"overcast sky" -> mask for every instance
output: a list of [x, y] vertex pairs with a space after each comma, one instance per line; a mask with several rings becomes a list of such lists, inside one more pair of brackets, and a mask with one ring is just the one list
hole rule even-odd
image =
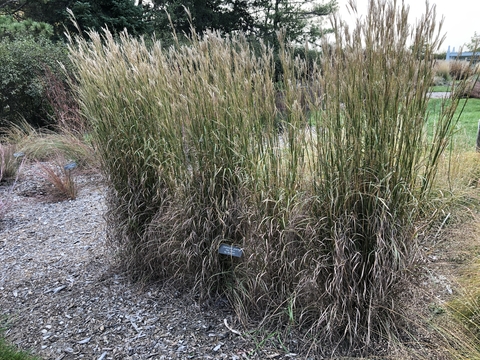
[[[453, 47], [457, 49], [470, 41], [475, 31], [480, 34], [480, 0], [431, 0], [429, 4], [436, 5], [438, 19], [444, 16], [444, 21], [442, 33], [446, 34], [446, 38], [442, 45], [441, 50], [446, 51], [449, 45], [453, 51]], [[404, 0], [405, 4], [410, 6], [409, 18], [411, 23], [415, 23], [415, 19], [419, 18], [425, 11], [425, 0]], [[348, 0], [338, 0], [340, 13], [341, 17], [347, 20], [348, 18], [347, 6]], [[360, 14], [366, 14], [368, 6], [369, 0], [357, 0], [357, 8]], [[401, 4], [401, 0], [397, 1]]]

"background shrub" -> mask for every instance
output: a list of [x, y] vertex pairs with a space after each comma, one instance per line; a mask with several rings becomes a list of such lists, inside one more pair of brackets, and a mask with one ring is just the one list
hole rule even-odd
[[450, 63], [444, 60], [437, 60], [435, 63], [434, 67], [435, 75], [435, 81], [434, 85], [447, 85], [451, 80], [452, 79], [450, 73]]
[[48, 68], [61, 79], [65, 79], [59, 63], [63, 63], [70, 68], [66, 47], [60, 43], [54, 43], [43, 37], [20, 36], [12, 39], [5, 37], [0, 40], [0, 126], [4, 126], [9, 123], [18, 123], [19, 119], [24, 119], [29, 123], [36, 126], [43, 126], [49, 124], [51, 111], [46, 94], [46, 85], [44, 79], [45, 69]]
[[450, 74], [453, 80], [461, 80], [469, 77], [474, 74], [474, 68], [472, 68], [471, 63], [467, 61], [461, 61], [455, 60], [457, 61], [449, 61], [450, 69]]

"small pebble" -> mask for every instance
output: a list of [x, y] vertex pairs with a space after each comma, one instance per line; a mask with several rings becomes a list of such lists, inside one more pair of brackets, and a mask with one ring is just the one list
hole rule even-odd
[[79, 344], [84, 344], [88, 343], [91, 339], [91, 337], [89, 337], [82, 340], [76, 342]]

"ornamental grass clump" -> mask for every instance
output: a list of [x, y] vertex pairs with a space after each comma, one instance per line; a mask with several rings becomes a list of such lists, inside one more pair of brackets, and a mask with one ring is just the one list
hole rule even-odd
[[[434, 79], [436, 84], [435, 85], [447, 85], [451, 80], [450, 69], [450, 65], [448, 61], [444, 60], [437, 60], [434, 65], [434, 69], [436, 77]], [[437, 82], [441, 83], [437, 84]]]
[[[225, 295], [243, 322], [257, 321], [268, 330], [275, 328], [287, 338], [292, 330], [299, 331], [310, 350], [325, 354], [371, 350], [379, 340], [395, 335], [400, 292], [416, 254], [415, 245], [418, 230], [424, 223], [438, 162], [452, 132], [456, 97], [442, 107], [432, 138], [426, 136], [428, 89], [434, 78], [433, 55], [440, 44], [433, 8], [428, 8], [424, 17], [414, 27], [408, 24], [408, 9], [393, 2], [371, 1], [369, 15], [351, 29], [335, 18], [335, 43], [324, 42], [322, 56], [317, 62], [304, 62], [283, 42], [279, 55], [281, 71], [276, 71], [272, 48], [264, 45], [254, 51], [242, 34], [223, 37], [216, 33], [194, 34], [187, 42], [165, 49], [158, 41], [149, 47], [124, 33], [115, 38], [107, 31], [102, 35], [91, 31], [89, 41], [80, 38], [70, 44], [71, 58], [77, 69], [76, 87], [82, 111], [91, 124], [92, 138], [109, 185], [108, 236], [120, 259], [135, 278], [172, 281], [198, 292], [200, 298]], [[218, 254], [221, 244], [242, 248], [242, 258]], [[280, 82], [274, 82], [275, 74], [281, 74]]]
[[13, 182], [9, 187], [2, 195], [0, 199], [0, 221], [6, 216], [10, 209], [11, 203], [11, 195], [20, 174], [20, 171], [25, 159], [24, 154], [16, 151], [16, 146], [8, 143], [0, 143], [0, 184], [4, 185], [3, 181], [11, 181]]
[[77, 167], [76, 163], [72, 161], [66, 162], [64, 158], [58, 153], [52, 164], [44, 163], [37, 163], [42, 172], [42, 174], [45, 179], [52, 187], [52, 198], [55, 200], [74, 200], [77, 198], [78, 190], [77, 184], [72, 173], [73, 170]]
[[[160, 276], [199, 286], [208, 293], [224, 280], [218, 275], [223, 266], [218, 259], [218, 243], [224, 240], [241, 242], [244, 236], [243, 224], [249, 221], [245, 204], [258, 177], [264, 179], [263, 187], [274, 180], [275, 174], [263, 170], [263, 160], [280, 152], [276, 111], [274, 104], [275, 90], [272, 80], [273, 64], [271, 51], [264, 45], [260, 56], [255, 57], [243, 36], [222, 39], [218, 34], [210, 33], [204, 38], [194, 36], [188, 46], [165, 49], [157, 42], [149, 50], [142, 41], [134, 40], [123, 34], [117, 42], [107, 30], [102, 38], [98, 33], [91, 33], [91, 43], [81, 39], [76, 49], [72, 47], [73, 59], [79, 69], [79, 96], [85, 116], [92, 121], [92, 134], [111, 188], [110, 224], [119, 249], [131, 269], [140, 276]], [[279, 158], [269, 161], [278, 167]]]
[[4, 180], [12, 180], [16, 178], [21, 162], [23, 156], [20, 152], [16, 152], [16, 146], [10, 144], [4, 143], [6, 144], [0, 143], [0, 182]]
[[[321, 72], [317, 72], [316, 77], [324, 92], [322, 107], [314, 114], [316, 139], [311, 150], [313, 173], [311, 193], [316, 194], [310, 212], [317, 220], [318, 248], [323, 248], [329, 260], [322, 263], [311, 261], [319, 275], [314, 282], [319, 285], [316, 298], [321, 305], [311, 311], [311, 329], [323, 329], [336, 339], [345, 339], [346, 343], [358, 349], [362, 345], [367, 347], [375, 340], [392, 335], [398, 324], [393, 315], [397, 310], [400, 289], [408, 270], [415, 260], [417, 232], [424, 224], [440, 157], [452, 134], [455, 122], [454, 113], [459, 99], [454, 95], [450, 102], [444, 103], [437, 119], [433, 137], [427, 138], [426, 127], [429, 116], [427, 109], [429, 87], [434, 76], [433, 54], [442, 42], [435, 20], [435, 8], [427, 7], [424, 16], [412, 27], [408, 22], [408, 9], [403, 5], [397, 7], [395, 2], [370, 1], [368, 16], [359, 20], [353, 28], [334, 18], [335, 40], [333, 45], [324, 42]], [[304, 319], [308, 313], [300, 311]], [[352, 1], [349, 6], [356, 11]], [[327, 280], [322, 284], [319, 279]]]

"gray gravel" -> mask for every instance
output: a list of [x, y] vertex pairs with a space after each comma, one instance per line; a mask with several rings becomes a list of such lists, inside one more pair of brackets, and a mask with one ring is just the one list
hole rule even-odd
[[0, 317], [7, 327], [6, 338], [23, 349], [29, 349], [46, 359], [195, 359], [302, 358], [298, 355], [270, 344], [258, 349], [236, 321], [233, 312], [222, 303], [207, 309], [200, 307], [191, 296], [154, 284], [143, 287], [130, 283], [124, 274], [115, 267], [105, 246], [104, 222], [102, 216], [106, 209], [104, 201], [104, 187], [98, 175], [75, 175], [80, 188], [77, 200], [51, 202], [53, 187], [43, 178], [37, 165], [26, 166], [12, 193], [10, 185], [0, 183], [0, 197], [11, 205], [0, 223]]
[[433, 99], [449, 98], [451, 94], [451, 92], [431, 92], [433, 93], [429, 93], [428, 96]]

